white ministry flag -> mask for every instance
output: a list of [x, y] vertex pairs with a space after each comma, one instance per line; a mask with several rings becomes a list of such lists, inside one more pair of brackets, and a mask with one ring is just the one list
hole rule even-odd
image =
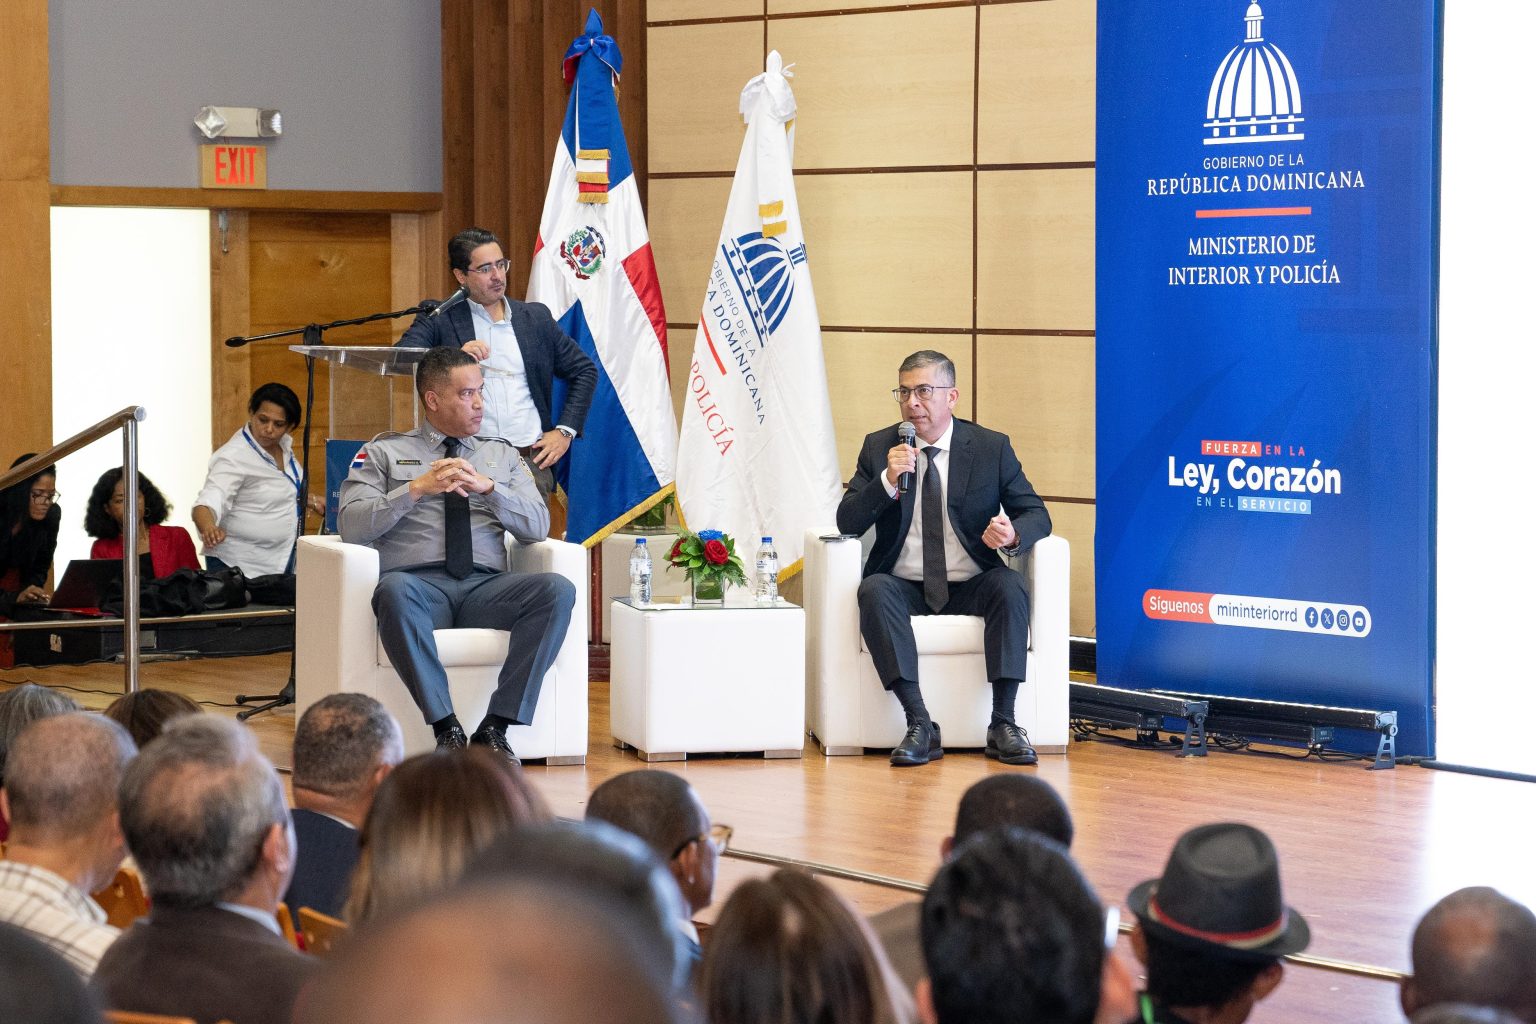
[[762, 536], [772, 535], [779, 553], [782, 579], [800, 570], [805, 529], [834, 523], [841, 487], [817, 311], [792, 175], [794, 99], [779, 53], [768, 54], [765, 73], [751, 80], [742, 91], [739, 108], [748, 124], [707, 286], [688, 376], [677, 462], [677, 491], [684, 520], [690, 529], [717, 528], [735, 537], [747, 562]]

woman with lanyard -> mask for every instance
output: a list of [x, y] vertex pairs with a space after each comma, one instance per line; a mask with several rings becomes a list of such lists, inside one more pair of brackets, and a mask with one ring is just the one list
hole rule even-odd
[[204, 544], [204, 555], [209, 569], [237, 567], [248, 577], [292, 571], [295, 543], [299, 528], [299, 502], [303, 488], [302, 471], [292, 452], [291, 432], [299, 425], [303, 414], [296, 393], [281, 383], [267, 383], [256, 389], [249, 401], [250, 420], [211, 456], [205, 484], [195, 500], [191, 516]]

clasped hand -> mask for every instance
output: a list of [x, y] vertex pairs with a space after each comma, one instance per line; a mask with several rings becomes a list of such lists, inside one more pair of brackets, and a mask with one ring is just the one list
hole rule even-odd
[[413, 480], [410, 485], [412, 492], [417, 498], [449, 492], [465, 496], [472, 492], [480, 494], [488, 493], [494, 486], [494, 481], [478, 473], [468, 461], [462, 458], [446, 458], [433, 461], [428, 470]]

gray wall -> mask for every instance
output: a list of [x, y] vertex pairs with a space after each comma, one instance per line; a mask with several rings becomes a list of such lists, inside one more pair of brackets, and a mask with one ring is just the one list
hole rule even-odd
[[435, 0], [49, 0], [52, 176], [53, 184], [191, 188], [198, 185], [198, 144], [204, 140], [191, 121], [202, 105], [276, 107], [283, 112], [284, 136], [267, 142], [269, 189], [437, 191], [441, 190], [440, 14]]

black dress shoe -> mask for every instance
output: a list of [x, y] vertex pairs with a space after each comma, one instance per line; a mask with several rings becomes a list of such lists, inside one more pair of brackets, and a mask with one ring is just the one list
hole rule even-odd
[[470, 743], [480, 746], [484, 746], [497, 753], [504, 755], [513, 767], [520, 767], [521, 761], [510, 746], [506, 738], [504, 730], [488, 725], [483, 725], [470, 737]]
[[1029, 742], [1027, 732], [1014, 723], [993, 721], [988, 728], [984, 753], [986, 757], [996, 759], [1005, 764], [1016, 765], [1035, 765], [1038, 760], [1036, 752]]
[[457, 750], [467, 749], [469, 741], [463, 729], [458, 724], [450, 727], [436, 738], [436, 749]]
[[890, 762], [892, 766], [918, 766], [943, 757], [939, 724], [925, 720], [913, 723], [900, 744], [891, 751]]

